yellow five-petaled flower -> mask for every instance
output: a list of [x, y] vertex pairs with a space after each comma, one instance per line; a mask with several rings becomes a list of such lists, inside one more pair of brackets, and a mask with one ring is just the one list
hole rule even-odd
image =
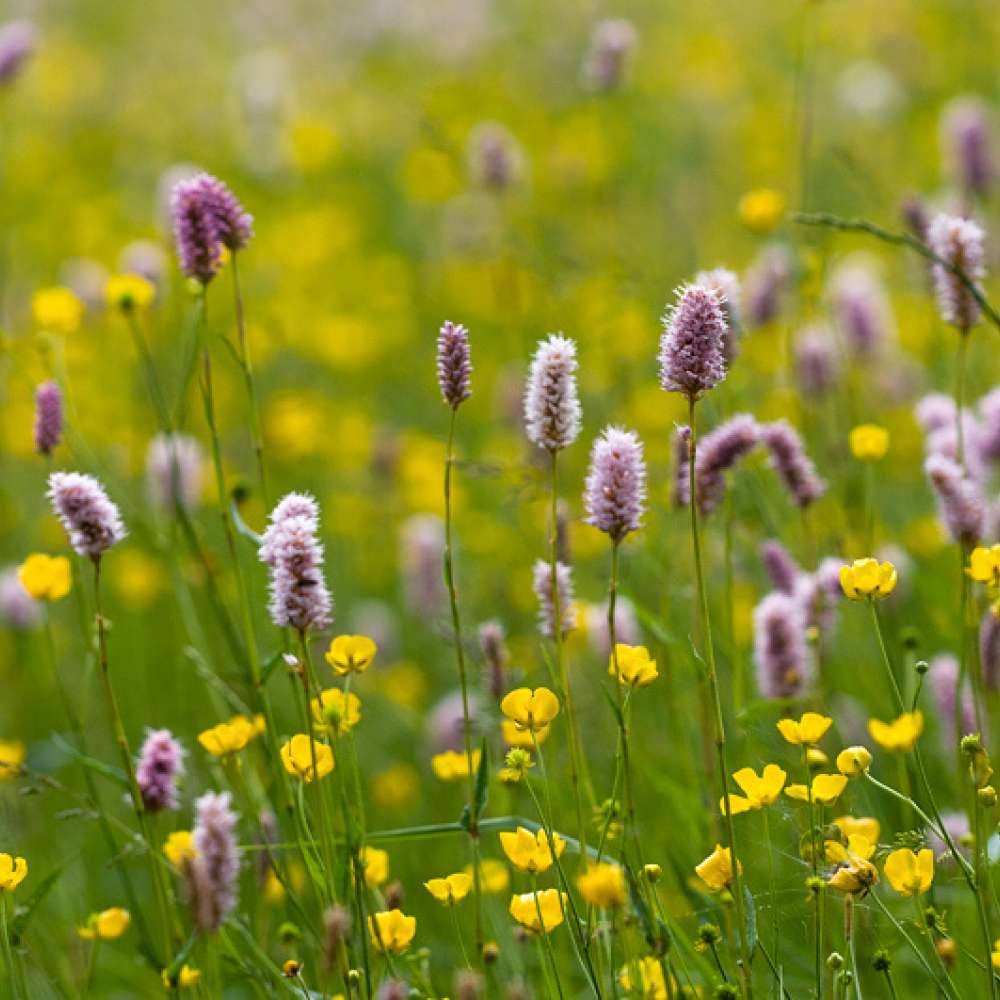
[[501, 703], [501, 712], [522, 729], [536, 732], [548, 726], [558, 713], [560, 708], [558, 698], [551, 690], [542, 687], [534, 690], [523, 688], [516, 689], [505, 696]]
[[280, 753], [287, 772], [307, 783], [330, 774], [334, 767], [334, 756], [330, 747], [323, 743], [313, 740], [306, 734], [297, 734], [282, 746]]
[[831, 887], [853, 896], [863, 896], [878, 880], [878, 871], [870, 861], [875, 845], [862, 835], [851, 835], [846, 846], [836, 841], [826, 841], [826, 860], [839, 865], [828, 883]]
[[[717, 844], [715, 851], [698, 865], [695, 869], [696, 874], [701, 878], [710, 891], [717, 892], [728, 888], [732, 885], [734, 878], [730, 848], [723, 848]], [[742, 876], [742, 864], [739, 864], [739, 871]]]
[[880, 460], [888, 452], [889, 442], [889, 433], [887, 429], [878, 425], [869, 423], [856, 426], [851, 431], [849, 437], [849, 444], [852, 455], [860, 461], [873, 462]]
[[586, 871], [577, 877], [577, 885], [581, 895], [587, 903], [598, 908], [607, 909], [623, 907], [626, 901], [625, 881], [623, 871], [619, 865], [605, 862], [590, 865]]
[[720, 803], [720, 807], [725, 814], [727, 808], [734, 815], [751, 810], [757, 810], [776, 801], [785, 783], [788, 774], [776, 764], [767, 764], [759, 777], [752, 768], [747, 767], [736, 771], [732, 776], [743, 792], [744, 796], [730, 794]]
[[36, 600], [52, 602], [59, 601], [69, 593], [72, 583], [72, 568], [69, 560], [63, 556], [50, 556], [39, 552], [29, 556], [18, 568], [18, 577], [22, 585], [29, 595]]
[[434, 878], [424, 883], [425, 887], [432, 896], [445, 906], [454, 906], [463, 901], [469, 893], [473, 884], [473, 876], [465, 873], [455, 873], [443, 878]]
[[214, 755], [228, 757], [244, 749], [259, 731], [254, 722], [245, 716], [237, 715], [228, 721], [219, 724], [199, 734], [198, 740], [206, 750]]
[[835, 801], [845, 789], [848, 779], [844, 774], [821, 774], [814, 777], [811, 785], [811, 789], [804, 785], [789, 785], [785, 790], [786, 794], [791, 798], [803, 801], [809, 801], [811, 796], [812, 801], [821, 805], [828, 805]]
[[616, 644], [614, 652], [610, 658], [608, 675], [615, 677], [617, 668], [617, 678], [620, 683], [633, 688], [643, 688], [651, 684], [658, 676], [656, 661], [651, 659], [648, 651], [645, 647]]
[[812, 712], [806, 712], [798, 722], [791, 719], [783, 719], [776, 722], [777, 727], [786, 741], [792, 745], [811, 746], [818, 742], [832, 724], [832, 719]]
[[869, 558], [854, 561], [852, 565], [840, 567], [839, 577], [842, 589], [847, 597], [855, 601], [872, 600], [886, 597], [892, 592], [898, 581], [897, 571], [891, 563], [887, 562], [879, 564], [877, 560]]
[[335, 673], [342, 676], [365, 671], [372, 663], [376, 654], [376, 645], [373, 640], [365, 636], [341, 635], [334, 639], [325, 657]]
[[549, 932], [563, 922], [567, 895], [553, 888], [542, 891], [513, 896], [510, 905], [510, 912], [514, 919], [532, 933]]
[[870, 733], [874, 740], [884, 749], [891, 752], [907, 752], [912, 750], [923, 729], [923, 717], [920, 711], [909, 713], [905, 713], [890, 723], [886, 723], [877, 719], [871, 719], [868, 724]]
[[89, 940], [114, 940], [122, 936], [129, 928], [131, 921], [129, 911], [120, 907], [113, 907], [91, 915], [86, 925], [78, 928], [77, 932], [80, 937]]
[[416, 917], [404, 915], [398, 908], [387, 911], [381, 911], [368, 918], [369, 931], [375, 947], [380, 951], [386, 951], [398, 954], [405, 950], [414, 937], [416, 929]]
[[934, 873], [934, 857], [932, 849], [926, 848], [915, 854], [912, 850], [905, 848], [893, 851], [885, 860], [884, 869], [885, 876], [893, 889], [905, 896], [918, 896], [926, 891], [932, 884]]
[[516, 832], [500, 832], [500, 838], [502, 847], [509, 860], [521, 871], [531, 874], [537, 874], [547, 871], [557, 858], [561, 856], [565, 848], [565, 841], [553, 832], [552, 843], [554, 847], [555, 859], [547, 832], [541, 829], [534, 834], [522, 827], [518, 827]]
[[0, 892], [14, 890], [23, 880], [27, 873], [27, 867], [25, 859], [5, 854], [0, 854]]
[[965, 571], [973, 580], [993, 586], [1000, 584], [1000, 544], [987, 547], [976, 547], [969, 556], [969, 564]]

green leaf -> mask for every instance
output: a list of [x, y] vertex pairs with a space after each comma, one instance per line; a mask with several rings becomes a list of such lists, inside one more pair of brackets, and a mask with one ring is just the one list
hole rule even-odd
[[63, 871], [63, 867], [58, 867], [42, 879], [24, 905], [19, 908], [16, 915], [11, 921], [9, 930], [12, 944], [16, 946], [27, 930], [29, 923], [37, 909], [51, 893]]
[[480, 818], [484, 813], [488, 802], [489, 780], [489, 755], [487, 741], [484, 735], [481, 746], [481, 759], [476, 773], [473, 791], [472, 814], [472, 821], [477, 824]]
[[58, 734], [53, 734], [53, 742], [62, 750], [77, 762], [101, 775], [125, 790], [130, 789], [127, 777], [123, 771], [108, 765], [98, 760], [85, 755]]
[[261, 671], [261, 685], [266, 684], [270, 677], [278, 666], [284, 662], [282, 650], [278, 650], [269, 657], [267, 661], [263, 664]]
[[744, 884], [743, 888], [745, 908], [745, 914], [749, 956], [752, 964], [758, 943], [756, 913], [753, 898], [748, 888]]

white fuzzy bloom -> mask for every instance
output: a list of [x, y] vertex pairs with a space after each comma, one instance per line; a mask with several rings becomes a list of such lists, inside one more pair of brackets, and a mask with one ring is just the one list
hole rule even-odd
[[580, 433], [581, 421], [581, 408], [578, 397], [575, 373], [578, 367], [575, 342], [561, 335], [551, 334], [547, 340], [540, 342], [532, 362], [525, 399], [525, 416], [527, 433], [533, 443], [552, 452], [557, 452], [572, 444]]

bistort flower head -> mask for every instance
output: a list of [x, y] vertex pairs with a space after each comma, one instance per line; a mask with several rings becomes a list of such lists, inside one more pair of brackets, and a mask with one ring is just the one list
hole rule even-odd
[[807, 455], [798, 432], [787, 420], [783, 419], [761, 426], [760, 437], [770, 454], [771, 463], [796, 506], [805, 508], [825, 492], [826, 486], [816, 473], [815, 467]]
[[550, 334], [546, 340], [540, 342], [532, 360], [525, 398], [525, 421], [528, 437], [536, 445], [553, 453], [563, 450], [575, 441], [580, 432], [581, 410], [577, 392], [576, 373], [578, 367], [576, 342], [559, 334]]
[[470, 378], [472, 370], [470, 359], [470, 348], [467, 329], [461, 325], [446, 320], [441, 328], [437, 343], [437, 370], [439, 386], [444, 400], [453, 410], [471, 396]]
[[940, 517], [954, 540], [969, 546], [975, 545], [982, 538], [984, 514], [982, 495], [978, 485], [972, 480], [963, 476], [961, 467], [954, 461], [942, 454], [932, 454], [925, 461], [924, 470], [936, 495]]
[[707, 514], [724, 499], [726, 488], [726, 474], [730, 472], [755, 449], [760, 441], [760, 426], [750, 414], [736, 414], [697, 442], [695, 462], [695, 488], [700, 511]]
[[259, 551], [260, 560], [271, 568], [271, 616], [276, 625], [292, 627], [300, 632], [321, 629], [330, 623], [332, 602], [322, 574], [324, 558], [323, 548], [317, 537], [319, 532], [318, 507], [313, 498], [291, 492], [272, 511], [270, 523], [263, 536]]
[[692, 401], [698, 399], [725, 379], [727, 372], [727, 364], [724, 352], [724, 340], [727, 329], [723, 296], [717, 288], [695, 284], [681, 287], [677, 291], [677, 302], [665, 315], [663, 321], [665, 330], [661, 338], [659, 355], [661, 385], [665, 390], [680, 393]]
[[179, 506], [189, 510], [195, 508], [201, 499], [205, 458], [204, 450], [196, 438], [184, 433], [157, 434], [150, 442], [146, 456], [146, 492], [151, 505], [162, 511], [172, 510]]
[[620, 542], [628, 533], [640, 529], [646, 494], [646, 471], [642, 443], [635, 433], [609, 426], [594, 443], [584, 498], [588, 513], [588, 523], [609, 535], [613, 541]]
[[62, 393], [58, 381], [50, 380], [40, 384], [35, 390], [35, 407], [33, 429], [33, 439], [35, 450], [38, 454], [49, 456], [62, 441], [63, 421]]
[[148, 730], [146, 739], [140, 751], [136, 771], [136, 777], [145, 809], [150, 813], [156, 813], [166, 809], [176, 809], [178, 805], [176, 781], [184, 773], [183, 762], [184, 750], [168, 729]]
[[50, 475], [48, 496], [74, 550], [82, 557], [88, 557], [96, 561], [109, 549], [125, 538], [127, 533], [118, 508], [108, 497], [101, 483], [93, 477], [79, 473], [56, 472]]
[[760, 694], [767, 699], [782, 699], [800, 696], [807, 689], [810, 679], [810, 658], [806, 640], [807, 620], [803, 606], [794, 596], [774, 590], [757, 605], [754, 614], [754, 654]]
[[[552, 583], [552, 566], [549, 561], [538, 559], [534, 565], [533, 578], [533, 589], [540, 606], [539, 617], [542, 634], [549, 638], [554, 638], [556, 633], [555, 596]], [[571, 568], [563, 563], [557, 561], [556, 568], [557, 591], [559, 610], [559, 620], [561, 631], [564, 636], [577, 627], [577, 613], [574, 603], [574, 593]]]
[[[960, 270], [977, 286], [985, 274], [984, 263], [984, 231], [975, 220], [940, 212], [932, 221], [928, 230], [927, 241], [931, 250], [951, 267]], [[968, 287], [953, 271], [935, 263], [933, 271], [938, 309], [943, 320], [966, 334], [978, 321], [982, 310]]]
[[966, 194], [975, 197], [983, 197], [989, 193], [997, 176], [997, 139], [994, 121], [989, 105], [977, 96], [967, 95], [955, 98], [946, 105], [941, 115], [940, 137], [943, 159], [948, 170]]
[[217, 932], [236, 903], [239, 865], [235, 833], [237, 817], [230, 807], [231, 797], [229, 792], [218, 793], [207, 792], [195, 802], [197, 820], [192, 835], [193, 857], [184, 862], [188, 876], [191, 909], [198, 928], [204, 932]]
[[620, 87], [629, 54], [636, 44], [638, 37], [635, 27], [630, 21], [622, 18], [608, 18], [595, 23], [591, 38], [591, 44], [585, 68], [585, 77], [591, 88], [602, 93], [609, 93], [615, 91]]
[[36, 48], [38, 33], [36, 26], [26, 19], [15, 19], [0, 26], [0, 87], [9, 85], [20, 75]]

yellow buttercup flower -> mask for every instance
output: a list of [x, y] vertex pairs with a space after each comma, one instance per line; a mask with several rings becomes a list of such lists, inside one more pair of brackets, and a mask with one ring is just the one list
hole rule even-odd
[[398, 908], [391, 910], [378, 912], [368, 918], [369, 931], [374, 945], [378, 951], [386, 951], [398, 954], [406, 949], [414, 937], [416, 929], [416, 917], [404, 915]]
[[465, 873], [456, 873], [443, 878], [434, 878], [424, 883], [425, 887], [432, 896], [445, 906], [455, 906], [464, 900], [471, 890], [473, 883], [473, 877]]
[[174, 867], [180, 869], [185, 858], [194, 858], [196, 854], [192, 841], [192, 832], [188, 830], [179, 830], [169, 834], [163, 846], [163, 853]]
[[836, 842], [826, 842], [827, 858], [839, 866], [827, 883], [831, 887], [850, 895], [859, 896], [865, 895], [873, 885], [877, 883], [879, 878], [877, 870], [869, 859], [874, 851], [874, 847], [866, 838], [856, 835], [849, 838], [847, 848]]
[[794, 745], [811, 746], [819, 741], [832, 724], [832, 719], [812, 712], [806, 712], [797, 723], [790, 719], [782, 719], [777, 722], [777, 727], [786, 741]]
[[184, 964], [174, 980], [171, 981], [168, 970], [163, 970], [161, 976], [164, 987], [168, 989], [187, 988], [194, 988], [200, 984], [201, 970], [194, 969]]
[[27, 865], [23, 858], [0, 853], [0, 891], [10, 891], [17, 887], [25, 877], [27, 873]]
[[847, 597], [855, 601], [871, 600], [883, 598], [892, 592], [898, 582], [898, 575], [894, 566], [888, 562], [879, 564], [877, 560], [869, 558], [854, 561], [852, 565], [840, 567], [839, 576], [842, 589]]
[[366, 670], [372, 663], [377, 651], [375, 642], [368, 637], [360, 636], [341, 635], [333, 640], [325, 657], [335, 673], [342, 676], [353, 673], [360, 673]]
[[991, 955], [991, 961], [994, 968], [1000, 968], [1000, 940], [994, 941], [994, 949]]
[[16, 775], [24, 762], [26, 755], [26, 749], [23, 742], [14, 740], [0, 740], [0, 782], [13, 779]]
[[199, 734], [198, 739], [201, 744], [206, 750], [214, 755], [227, 757], [239, 752], [257, 735], [258, 731], [253, 721], [240, 714], [227, 721], [219, 724]]
[[773, 231], [781, 221], [784, 215], [786, 204], [784, 195], [777, 190], [766, 188], [758, 188], [745, 193], [740, 199], [738, 206], [738, 215], [741, 223], [750, 231], [761, 234]]
[[321, 692], [319, 698], [311, 699], [311, 708], [315, 722], [321, 730], [330, 729], [337, 735], [347, 734], [360, 720], [360, 699], [355, 695], [336, 688], [332, 688]]
[[[730, 848], [723, 848], [717, 844], [715, 851], [699, 864], [695, 869], [696, 874], [700, 877], [710, 891], [717, 892], [728, 888], [733, 884], [734, 876]], [[742, 876], [742, 867], [740, 863], [739, 871]]]
[[[836, 801], [845, 789], [848, 779], [844, 774], [821, 774], [814, 777], [811, 786], [811, 796], [813, 801], [821, 805], [828, 805]], [[793, 799], [808, 801], [810, 797], [809, 789], [804, 785], [790, 785], [785, 790], [786, 794]]]
[[[480, 871], [480, 887], [482, 892], [488, 894], [501, 894], [509, 890], [510, 880], [510, 874], [508, 868], [501, 862], [495, 859], [485, 859], [481, 862]], [[465, 870], [466, 874], [473, 875], [473, 869], [470, 863]]]
[[479, 766], [481, 758], [481, 749], [472, 752], [471, 760], [464, 752], [446, 751], [431, 758], [431, 766], [434, 773], [438, 778], [445, 781], [454, 782], [465, 780], [471, 772], [475, 772]]
[[719, 804], [724, 813], [727, 806], [733, 815], [752, 810], [759, 809], [776, 801], [787, 779], [786, 771], [774, 764], [767, 764], [759, 777], [750, 767], [738, 770], [732, 776], [746, 796], [730, 795]]
[[52, 602], [59, 601], [69, 593], [72, 583], [72, 569], [70, 561], [65, 557], [37, 553], [29, 556], [18, 568], [18, 577], [22, 585], [29, 595], [36, 600]]
[[153, 301], [156, 293], [155, 286], [148, 280], [140, 275], [130, 274], [119, 274], [109, 277], [105, 285], [105, 298], [109, 306], [119, 309], [127, 313], [133, 310], [143, 310], [149, 307]]
[[323, 743], [313, 740], [306, 734], [296, 734], [280, 748], [280, 755], [287, 772], [307, 783], [330, 774], [334, 767], [334, 756], [330, 747]]
[[852, 455], [860, 461], [873, 462], [880, 460], [888, 452], [890, 438], [888, 430], [875, 424], [863, 424], [852, 429], [849, 436], [849, 444]]
[[965, 571], [973, 580], [993, 586], [1000, 585], [1000, 545], [994, 545], [990, 547], [976, 547], [969, 556], [969, 564]]
[[869, 817], [860, 817], [856, 818], [845, 815], [837, 818], [832, 821], [840, 830], [842, 835], [849, 840], [852, 835], [859, 835], [865, 838], [870, 844], [877, 844], [880, 836], [880, 825], [877, 819]]
[[122, 936], [129, 928], [131, 921], [129, 911], [120, 907], [114, 907], [91, 915], [86, 925], [77, 929], [78, 936], [87, 940], [100, 940], [105, 941], [114, 940]]
[[596, 907], [606, 909], [624, 906], [626, 901], [625, 879], [621, 868], [618, 864], [599, 863], [590, 866], [586, 871], [577, 877], [577, 886], [582, 897], [589, 904]]
[[869, 720], [868, 727], [872, 738], [884, 749], [891, 752], [907, 752], [912, 750], [923, 729], [923, 716], [920, 711], [909, 713], [905, 713], [890, 723], [886, 723], [874, 718]]
[[[637, 990], [641, 996], [650, 1000], [669, 1000], [662, 966], [660, 960], [652, 956], [647, 956], [636, 961], [631, 968], [627, 967], [622, 970], [620, 977], [620, 982], [623, 989], [628, 992]], [[636, 970], [637, 975], [633, 975], [632, 969]]]
[[827, 840], [825, 844], [825, 850], [827, 861], [834, 864], [845, 864], [852, 855], [863, 860], [870, 860], [874, 853], [876, 845], [863, 835], [857, 834], [848, 835], [846, 845], [839, 841]]
[[559, 702], [555, 694], [549, 689], [543, 687], [533, 690], [526, 688], [516, 689], [505, 696], [501, 704], [501, 712], [523, 730], [535, 732], [548, 726], [559, 712]]
[[532, 933], [549, 932], [560, 925], [564, 918], [564, 910], [567, 900], [567, 895], [553, 888], [533, 893], [528, 893], [513, 896], [510, 905], [510, 913], [519, 924]]
[[363, 866], [366, 881], [372, 885], [380, 885], [387, 881], [389, 876], [389, 857], [386, 851], [366, 845], [361, 852], [361, 861]]
[[47, 333], [66, 334], [74, 332], [81, 324], [85, 310], [84, 303], [68, 288], [62, 287], [43, 288], [35, 292], [32, 298], [32, 312], [36, 325]]
[[915, 854], [912, 850], [904, 848], [893, 851], [886, 859], [884, 865], [884, 874], [893, 889], [905, 896], [921, 895], [931, 886], [934, 875], [934, 857], [932, 849], [926, 848]]
[[532, 738], [540, 744], [546, 740], [551, 730], [551, 726], [546, 726], [538, 730], [533, 734], [529, 731], [519, 728], [517, 724], [505, 718], [502, 722], [502, 733], [504, 741], [510, 748], [529, 750], [533, 749], [534, 745]]
[[[546, 830], [539, 830], [535, 835], [521, 826], [514, 832], [504, 831], [499, 834], [502, 848], [507, 857], [520, 871], [532, 874], [546, 872], [555, 861]], [[553, 832], [552, 843], [555, 849], [555, 858], [560, 857], [565, 849], [565, 841]]]
[[872, 755], [864, 746], [852, 746], [840, 752], [837, 757], [837, 766], [841, 773], [848, 777], [858, 777], [869, 769], [872, 762]]
[[648, 650], [641, 646], [634, 647], [622, 644], [616, 644], [614, 653], [610, 658], [608, 674], [614, 678], [617, 658], [617, 676], [620, 683], [633, 688], [644, 688], [653, 682], [658, 676], [656, 662], [650, 658]]

